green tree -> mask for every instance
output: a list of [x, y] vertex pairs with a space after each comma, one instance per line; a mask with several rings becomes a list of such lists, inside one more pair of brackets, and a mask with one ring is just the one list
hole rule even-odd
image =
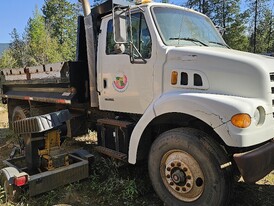
[[9, 52], [16, 61], [16, 65], [13, 66], [20, 67], [24, 67], [26, 64], [26, 47], [27, 47], [23, 39], [21, 38], [20, 37], [16, 29], [14, 28], [10, 35], [11, 35], [12, 41], [11, 45], [10, 46], [10, 50]]
[[50, 33], [46, 27], [44, 18], [43, 17], [39, 12], [37, 8], [36, 9], [34, 13], [34, 17], [29, 19], [28, 25], [26, 29], [26, 36], [28, 48], [28, 56], [29, 56], [27, 64], [30, 65], [35, 65], [44, 64], [62, 61], [62, 56], [59, 51], [59, 47], [57, 39], [50, 36]]
[[2, 68], [5, 67], [13, 68], [18, 67], [23, 67], [25, 64], [25, 58], [26, 46], [24, 41], [20, 37], [16, 29], [14, 28], [10, 34], [12, 39], [12, 43], [10, 45], [9, 49], [5, 51], [3, 55], [0, 60], [0, 65]]
[[8, 49], [4, 51], [0, 59], [0, 68], [13, 68], [17, 67], [17, 62], [15, 58], [13, 57], [11, 49]]
[[229, 27], [227, 27], [226, 31], [223, 37], [227, 44], [232, 48], [238, 50], [244, 51], [248, 51], [249, 45], [249, 40], [247, 35], [246, 34], [246, 27], [244, 23], [243, 25], [243, 21], [248, 17], [246, 17], [246, 13], [243, 13], [235, 16], [235, 21], [232, 23], [231, 23]]
[[77, 19], [79, 11], [79, 7], [75, 4], [72, 4], [65, 0], [45, 0], [45, 5], [41, 8], [46, 21], [47, 26], [51, 28], [51, 36], [56, 37], [60, 45], [59, 50], [62, 55], [64, 60], [72, 60], [75, 58], [76, 48], [77, 25]]
[[210, 0], [189, 0], [187, 1], [185, 6], [189, 8], [193, 9], [202, 13], [206, 15], [211, 18], [212, 18], [213, 13], [212, 11], [213, 9], [211, 8], [215, 5], [211, 4], [214, 2]]
[[265, 51], [262, 50], [264, 50], [266, 42], [264, 42], [264, 37], [266, 30], [266, 28], [261, 29], [259, 28], [261, 23], [263, 22], [266, 15], [268, 9], [267, 9], [269, 2], [269, 0], [249, 0], [246, 2], [248, 6], [247, 12], [248, 10], [250, 18], [249, 21], [249, 43], [250, 41], [249, 47], [249, 51], [256, 53], [260, 53]]
[[240, 0], [187, 0], [186, 6], [190, 7], [203, 13], [208, 16], [212, 20], [214, 24], [220, 26], [224, 28], [224, 33], [223, 37], [227, 44], [233, 48], [243, 50], [247, 50], [248, 44], [248, 40], [246, 36], [246, 28], [247, 16], [248, 18], [247, 12], [240, 13]]
[[268, 9], [266, 9], [263, 13], [263, 15], [259, 22], [258, 20], [258, 25], [256, 31], [257, 31], [256, 42], [256, 52], [259, 53], [264, 53], [273, 51], [273, 39], [274, 41], [273, 34], [273, 26], [272, 21], [273, 23], [272, 11]]

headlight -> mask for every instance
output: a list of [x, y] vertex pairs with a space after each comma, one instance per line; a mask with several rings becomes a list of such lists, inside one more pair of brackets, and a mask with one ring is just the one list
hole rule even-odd
[[265, 119], [265, 111], [263, 107], [259, 106], [255, 111], [254, 116], [255, 124], [258, 126], [262, 125], [264, 123]]

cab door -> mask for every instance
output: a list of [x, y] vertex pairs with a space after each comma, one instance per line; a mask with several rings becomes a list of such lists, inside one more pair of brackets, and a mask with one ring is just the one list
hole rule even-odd
[[130, 44], [126, 44], [123, 53], [117, 50], [117, 46], [114, 41], [113, 36], [113, 24], [110, 16], [102, 20], [101, 34], [99, 35], [98, 56], [98, 77], [99, 101], [100, 109], [103, 110], [115, 111], [132, 113], [143, 114], [146, 109], [153, 99], [153, 65], [155, 57], [152, 51], [153, 46], [149, 29], [147, 25], [144, 13], [138, 12], [131, 15], [132, 23], [132, 39], [135, 46], [143, 57], [144, 61], [138, 56], [138, 52], [134, 50], [134, 54], [137, 62], [132, 62], [129, 55], [130, 49]]

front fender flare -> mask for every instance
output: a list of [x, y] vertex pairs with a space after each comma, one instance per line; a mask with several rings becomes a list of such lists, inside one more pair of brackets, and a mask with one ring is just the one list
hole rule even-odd
[[236, 114], [241, 113], [254, 114], [254, 112], [257, 107], [256, 105], [260, 105], [258, 101], [250, 101], [250, 99], [238, 97], [223, 95], [199, 93], [190, 93], [174, 92], [170, 92], [165, 94], [161, 96], [150, 105], [145, 112], [135, 127], [132, 133], [129, 146], [129, 157], [128, 159], [129, 163], [134, 164], [136, 163], [137, 152], [140, 139], [145, 129], [154, 118], [161, 115], [175, 112], [178, 113], [188, 114], [197, 118], [204, 122], [213, 128], [216, 132], [223, 140], [227, 145], [232, 146], [236, 146], [239, 144], [236, 139], [231, 136], [227, 127], [220, 127], [223, 125], [228, 125], [232, 116]]

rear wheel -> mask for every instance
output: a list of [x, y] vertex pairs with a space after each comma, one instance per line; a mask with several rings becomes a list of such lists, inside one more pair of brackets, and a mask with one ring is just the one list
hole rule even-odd
[[25, 107], [17, 106], [13, 109], [12, 118], [12, 122], [23, 119], [28, 118], [30, 116], [29, 111], [30, 110]]
[[156, 139], [152, 146], [149, 157], [149, 173], [154, 188], [156, 192], [167, 205], [174, 205], [178, 206], [185, 205], [208, 205], [212, 206], [216, 205], [227, 205], [229, 200], [232, 186], [232, 179], [231, 168], [221, 169], [220, 165], [229, 161], [223, 149], [219, 145], [212, 141], [208, 135], [196, 129], [184, 128], [170, 130], [160, 135], [158, 139]]

